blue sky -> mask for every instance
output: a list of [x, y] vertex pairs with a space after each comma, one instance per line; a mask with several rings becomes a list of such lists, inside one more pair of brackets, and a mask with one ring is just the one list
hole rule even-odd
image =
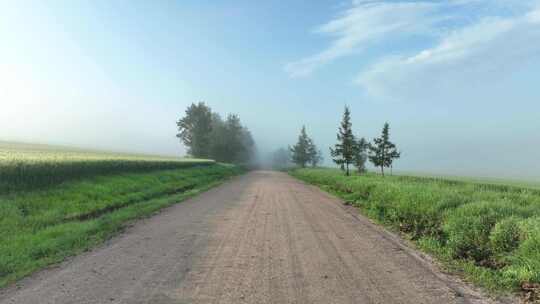
[[367, 1], [4, 1], [0, 5], [0, 138], [93, 147], [114, 150], [180, 155], [184, 151], [175, 138], [175, 122], [189, 103], [203, 100], [219, 113], [236, 112], [253, 132], [262, 152], [293, 143], [303, 123], [324, 152], [333, 142], [344, 104], [350, 105], [353, 113], [353, 127], [358, 136], [375, 137], [386, 120], [391, 123], [393, 138], [403, 152], [403, 157], [395, 166], [400, 169], [455, 174], [524, 177], [540, 177], [540, 163], [531, 163], [540, 148], [539, 126], [540, 100], [540, 1], [533, 0]]

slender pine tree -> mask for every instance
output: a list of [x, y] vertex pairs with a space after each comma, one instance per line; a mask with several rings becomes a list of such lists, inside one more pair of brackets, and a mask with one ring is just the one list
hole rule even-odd
[[292, 162], [303, 168], [307, 166], [306, 165], [310, 160], [309, 148], [310, 144], [310, 140], [306, 132], [305, 126], [303, 126], [299, 135], [297, 143], [292, 147], [290, 147]]
[[343, 169], [348, 177], [350, 174], [349, 166], [354, 163], [355, 156], [357, 148], [356, 142], [352, 130], [352, 126], [349, 108], [346, 105], [344, 112], [341, 124], [338, 131], [337, 136], [338, 143], [335, 144], [334, 149], [330, 148], [330, 152], [334, 162], [341, 167], [342, 171]]
[[321, 151], [317, 149], [317, 147], [314, 142], [311, 138], [309, 138], [308, 143], [308, 154], [309, 158], [308, 163], [313, 167], [317, 167], [323, 160], [322, 153]]
[[380, 137], [374, 139], [372, 144], [369, 145], [369, 152], [370, 150], [369, 158], [373, 165], [380, 168], [382, 176], [384, 176], [384, 168], [391, 167], [394, 160], [400, 158], [400, 152], [398, 152], [395, 145], [389, 139], [389, 124], [385, 123]]

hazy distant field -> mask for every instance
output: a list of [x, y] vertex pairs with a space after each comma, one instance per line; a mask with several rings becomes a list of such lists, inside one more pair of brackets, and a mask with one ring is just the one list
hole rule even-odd
[[102, 160], [106, 159], [111, 160], [134, 160], [157, 161], [172, 161], [195, 162], [207, 162], [208, 160], [195, 159], [191, 158], [170, 157], [128, 153], [115, 153], [96, 150], [91, 150], [69, 147], [21, 143], [0, 141], [0, 163], [19, 161], [46, 162], [55, 161], [81, 161]]
[[117, 153], [111, 153], [96, 151], [88, 151], [80, 149], [40, 145], [0, 142], [0, 193], [25, 189], [31, 190], [40, 187], [54, 185], [64, 181], [90, 176], [132, 172], [147, 172], [151, 170], [173, 169], [212, 164], [212, 160], [205, 160]]
[[394, 174], [400, 176], [413, 176], [433, 178], [438, 178], [446, 180], [450, 180], [468, 182], [499, 185], [515, 186], [518, 187], [540, 189], [540, 179], [536, 178], [535, 179], [515, 178], [493, 177], [478, 177], [464, 176], [450, 175], [427, 173], [418, 172], [410, 171], [395, 171]]
[[125, 222], [151, 213], [159, 209], [182, 200], [211, 187], [231, 176], [243, 172], [238, 167], [216, 163], [212, 161], [110, 153], [37, 145], [0, 143], [0, 287], [45, 266], [87, 249], [103, 241], [122, 228]]
[[437, 256], [449, 266], [466, 273], [468, 278], [486, 287], [497, 290], [519, 289], [525, 283], [540, 283], [540, 190], [492, 183], [482, 183], [434, 178], [403, 176], [392, 176], [382, 177], [376, 174], [346, 177], [338, 169], [301, 169], [290, 172], [294, 176], [334, 193], [362, 210], [368, 216], [409, 236], [421, 248]]

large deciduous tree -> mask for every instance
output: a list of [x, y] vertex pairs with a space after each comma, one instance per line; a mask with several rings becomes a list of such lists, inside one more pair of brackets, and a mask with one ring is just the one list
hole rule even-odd
[[213, 128], [211, 136], [211, 157], [217, 161], [232, 163], [249, 163], [253, 157], [255, 146], [255, 144], [251, 134], [248, 129], [242, 126], [239, 116], [231, 113], [224, 122], [219, 115], [215, 114], [213, 116]]
[[252, 162], [255, 151], [255, 143], [249, 130], [241, 124], [239, 116], [235, 114], [229, 114], [224, 121], [219, 114], [213, 113], [209, 107], [200, 101], [200, 103], [189, 106], [184, 117], [177, 122], [179, 132], [177, 135], [188, 149], [188, 154], [194, 157], [203, 158], [210, 158], [220, 162], [239, 163], [248, 163]]
[[239, 118], [238, 115], [233, 114], [229, 114], [225, 122], [226, 134], [226, 140], [227, 144], [225, 148], [226, 153], [224, 156], [227, 162], [242, 162], [241, 155], [244, 155], [247, 149], [244, 145], [243, 139], [244, 131]]
[[396, 146], [390, 141], [389, 136], [389, 124], [385, 123], [380, 137], [374, 139], [372, 144], [369, 145], [369, 159], [373, 164], [375, 166], [380, 168], [382, 176], [384, 176], [384, 168], [391, 167], [394, 160], [400, 158], [400, 152], [398, 152]]
[[349, 108], [346, 105], [344, 112], [341, 124], [338, 131], [337, 136], [338, 143], [335, 144], [334, 149], [330, 148], [330, 152], [333, 158], [333, 161], [343, 169], [348, 177], [350, 174], [349, 166], [354, 163], [355, 156], [357, 147], [354, 135], [353, 136], [352, 126]]
[[185, 112], [185, 116], [177, 122], [179, 132], [177, 135], [188, 149], [188, 154], [194, 157], [201, 158], [210, 158], [210, 138], [212, 130], [212, 113], [210, 108], [203, 102], [199, 102], [198, 104], [191, 104]]

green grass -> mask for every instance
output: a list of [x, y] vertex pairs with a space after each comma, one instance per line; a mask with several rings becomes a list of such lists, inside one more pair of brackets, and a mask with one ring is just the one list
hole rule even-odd
[[427, 177], [428, 178], [440, 179], [457, 181], [468, 182], [483, 184], [490, 184], [508, 186], [513, 186], [523, 188], [540, 189], [540, 180], [537, 178], [526, 179], [514, 178], [492, 177], [480, 177], [464, 176], [450, 175], [427, 173], [408, 171], [394, 171], [394, 175], [405, 176]]
[[0, 142], [0, 193], [25, 190], [31, 190], [41, 187], [53, 186], [69, 180], [84, 178], [93, 176], [132, 172], [147, 172], [151, 170], [159, 170], [183, 168], [208, 165], [215, 163], [210, 160], [205, 160], [154, 156], [93, 151], [71, 148], [4, 142]]
[[293, 176], [317, 186], [342, 198], [347, 202], [359, 207], [364, 214], [378, 222], [402, 233], [410, 239], [421, 249], [439, 258], [451, 270], [462, 273], [466, 278], [494, 292], [506, 292], [519, 289], [523, 283], [540, 283], [540, 190], [509, 185], [487, 184], [437, 178], [398, 176], [388, 176], [384, 178], [374, 174], [346, 177], [338, 170], [328, 169], [299, 169], [290, 172]]
[[[182, 161], [177, 159], [56, 149], [47, 147], [38, 149], [33, 145], [23, 149], [19, 145], [8, 154], [8, 148], [0, 146], [0, 153], [4, 158], [0, 157], [0, 175], [4, 187], [0, 189], [0, 288], [39, 269], [89, 249], [109, 238], [122, 229], [127, 221], [149, 215], [164, 207], [172, 205], [220, 183], [224, 180], [243, 171], [240, 167], [205, 161]], [[17, 155], [18, 170], [13, 169], [13, 155]]]

